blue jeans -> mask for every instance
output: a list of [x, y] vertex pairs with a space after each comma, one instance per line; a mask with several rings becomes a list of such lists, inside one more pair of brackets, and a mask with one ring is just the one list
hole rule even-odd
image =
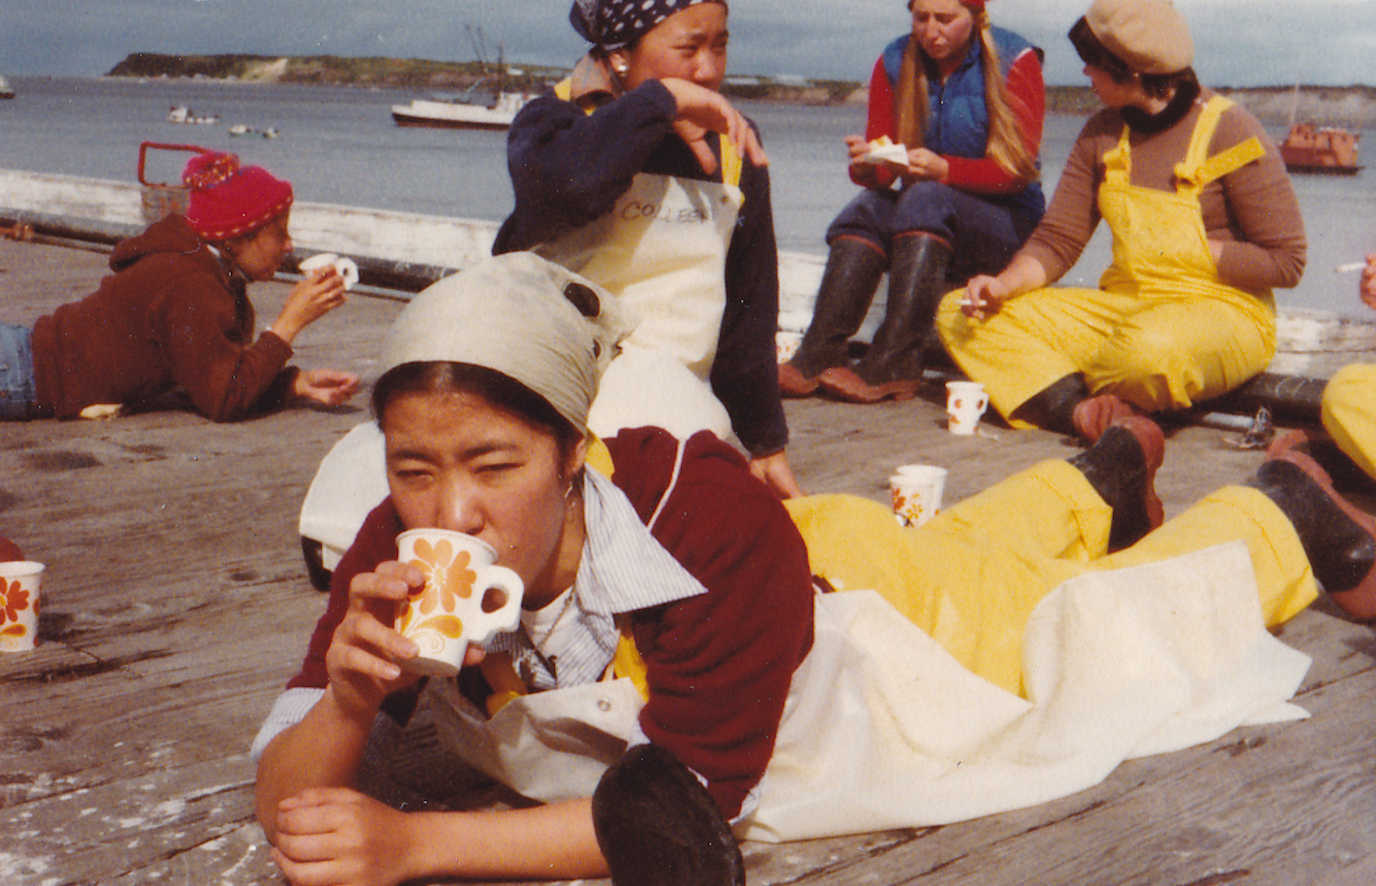
[[888, 256], [893, 238], [900, 234], [920, 232], [936, 235], [951, 244], [954, 254], [947, 278], [962, 281], [977, 273], [995, 273], [1001, 270], [1034, 229], [1041, 216], [1041, 203], [1017, 197], [1007, 198], [978, 196], [938, 182], [917, 182], [900, 191], [865, 189], [841, 210], [826, 232], [828, 246], [839, 236], [857, 237], [873, 244]]
[[25, 420], [30, 417], [35, 397], [34, 366], [31, 347], [31, 332], [29, 328], [0, 323], [0, 420]]

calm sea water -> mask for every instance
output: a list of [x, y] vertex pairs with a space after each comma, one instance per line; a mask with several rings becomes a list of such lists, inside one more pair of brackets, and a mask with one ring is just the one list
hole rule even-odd
[[[132, 181], [136, 179], [138, 147], [144, 141], [187, 143], [234, 152], [291, 180], [301, 200], [496, 220], [510, 212], [512, 197], [505, 161], [503, 133], [399, 128], [392, 123], [388, 108], [420, 94], [378, 89], [75, 78], [14, 78], [18, 98], [0, 103], [0, 167]], [[863, 129], [864, 107], [811, 107], [746, 102], [741, 107], [761, 126], [770, 157], [776, 227], [781, 248], [821, 253], [823, 233], [832, 216], [855, 192], [845, 173], [843, 135]], [[1285, 304], [1358, 314], [1365, 310], [1356, 301], [1356, 274], [1336, 275], [1334, 267], [1376, 250], [1376, 175], [1370, 167], [1354, 177], [1295, 176], [1310, 243], [1308, 270], [1299, 288], [1279, 294]], [[1055, 115], [1048, 119], [1043, 148], [1045, 184], [1050, 193], [1083, 118]], [[1064, 283], [1091, 285], [1108, 259], [1108, 240], [1102, 229]], [[175, 181], [186, 154], [153, 151], [147, 172], [153, 181]], [[222, 120], [215, 126], [172, 125], [164, 121], [171, 105], [186, 105], [198, 114], [218, 114]], [[258, 129], [277, 128], [280, 137], [230, 136], [228, 126], [239, 123]], [[1370, 154], [1376, 134], [1367, 130], [1364, 140]]]

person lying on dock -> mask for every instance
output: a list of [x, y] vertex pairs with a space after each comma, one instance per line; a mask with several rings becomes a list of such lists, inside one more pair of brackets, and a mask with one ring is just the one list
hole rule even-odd
[[[1258, 121], [1238, 105], [1200, 85], [1192, 68], [1193, 48], [1186, 22], [1169, 0], [1096, 0], [1068, 33], [1094, 91], [1107, 108], [1089, 119], [1076, 140], [1045, 216], [1022, 249], [997, 276], [978, 275], [942, 300], [936, 325], [949, 354], [968, 376], [985, 384], [992, 405], [1016, 427], [1037, 426], [1092, 441], [1119, 415], [1182, 409], [1229, 392], [1269, 366], [1277, 339], [1272, 287], [1295, 287], [1304, 269], [1307, 242], [1297, 201], [1278, 150]], [[1113, 235], [1113, 261], [1095, 289], [1048, 287], [1074, 265], [1102, 217]]]
[[[293, 883], [387, 882], [446, 877], [538, 879], [606, 876], [616, 883], [697, 886], [745, 883], [735, 838], [783, 840], [949, 822], [1042, 802], [1095, 784], [1126, 756], [1206, 741], [1286, 704], [1309, 663], [1266, 632], [1315, 600], [1319, 584], [1359, 612], [1376, 602], [1372, 535], [1301, 452], [1267, 461], [1247, 484], [1220, 489], [1166, 523], [1153, 486], [1165, 440], [1148, 417], [1121, 417], [1087, 450], [1025, 470], [912, 529], [899, 527], [885, 505], [848, 495], [779, 500], [750, 475], [745, 458], [706, 431], [681, 442], [659, 428], [626, 429], [603, 442], [585, 430], [597, 382], [625, 328], [607, 290], [526, 252], [495, 257], [432, 286], [407, 305], [385, 337], [373, 405], [385, 435], [389, 498], [371, 513], [341, 565], [302, 664], [255, 737], [257, 813], [281, 869]], [[518, 627], [468, 650], [456, 679], [415, 674], [419, 647], [394, 628], [394, 615], [435, 576], [458, 596], [474, 596], [471, 558], [452, 568], [437, 546], [399, 563], [398, 533], [432, 527], [479, 537], [525, 586]], [[435, 797], [456, 769], [415, 755], [438, 744], [440, 760], [463, 760], [542, 806], [460, 811], [439, 803], [403, 812], [359, 791], [360, 778], [395, 765]]]
[[187, 215], [172, 214], [116, 246], [109, 260], [112, 271], [94, 293], [38, 319], [31, 328], [0, 323], [0, 419], [73, 418], [91, 410], [142, 405], [178, 388], [184, 390], [196, 410], [216, 421], [231, 421], [294, 400], [334, 406], [354, 395], [359, 381], [354, 374], [330, 369], [302, 370], [287, 365], [293, 340], [305, 327], [345, 302], [344, 283], [333, 269], [313, 274], [293, 287], [278, 318], [254, 341], [255, 313], [246, 291], [248, 282], [270, 280], [292, 248], [288, 225], [293, 195], [291, 185], [257, 166], [242, 167], [234, 154], [208, 152], [190, 158], [182, 176], [190, 191]]

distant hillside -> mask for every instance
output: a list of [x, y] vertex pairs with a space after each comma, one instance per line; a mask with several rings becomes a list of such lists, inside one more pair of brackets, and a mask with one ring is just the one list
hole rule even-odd
[[[475, 61], [461, 62], [376, 57], [225, 55], [173, 55], [141, 52], [131, 54], [109, 71], [108, 76], [206, 78], [261, 82], [367, 86], [459, 91], [495, 74], [493, 69]], [[723, 94], [741, 98], [808, 104], [864, 103], [868, 98], [864, 83], [838, 80], [783, 81], [761, 76], [733, 76], [723, 87]], [[1344, 87], [1306, 86], [1300, 88], [1296, 117], [1326, 124], [1362, 127], [1376, 125], [1376, 87], [1357, 85]], [[1274, 123], [1288, 120], [1295, 101], [1293, 86], [1219, 88], [1265, 121]], [[1048, 112], [1087, 115], [1100, 105], [1087, 86], [1050, 85], [1046, 88]], [[565, 68], [509, 62], [507, 80], [509, 88], [536, 92], [567, 73]]]

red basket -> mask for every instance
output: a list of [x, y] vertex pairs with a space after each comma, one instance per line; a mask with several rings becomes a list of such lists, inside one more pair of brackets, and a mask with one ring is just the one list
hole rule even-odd
[[195, 153], [206, 153], [209, 149], [197, 145], [144, 142], [140, 144], [137, 172], [138, 180], [142, 187], [141, 200], [143, 217], [146, 224], [151, 224], [172, 213], [186, 213], [188, 205], [189, 190], [178, 183], [152, 182], [147, 180], [145, 170], [148, 149], [183, 151]]

